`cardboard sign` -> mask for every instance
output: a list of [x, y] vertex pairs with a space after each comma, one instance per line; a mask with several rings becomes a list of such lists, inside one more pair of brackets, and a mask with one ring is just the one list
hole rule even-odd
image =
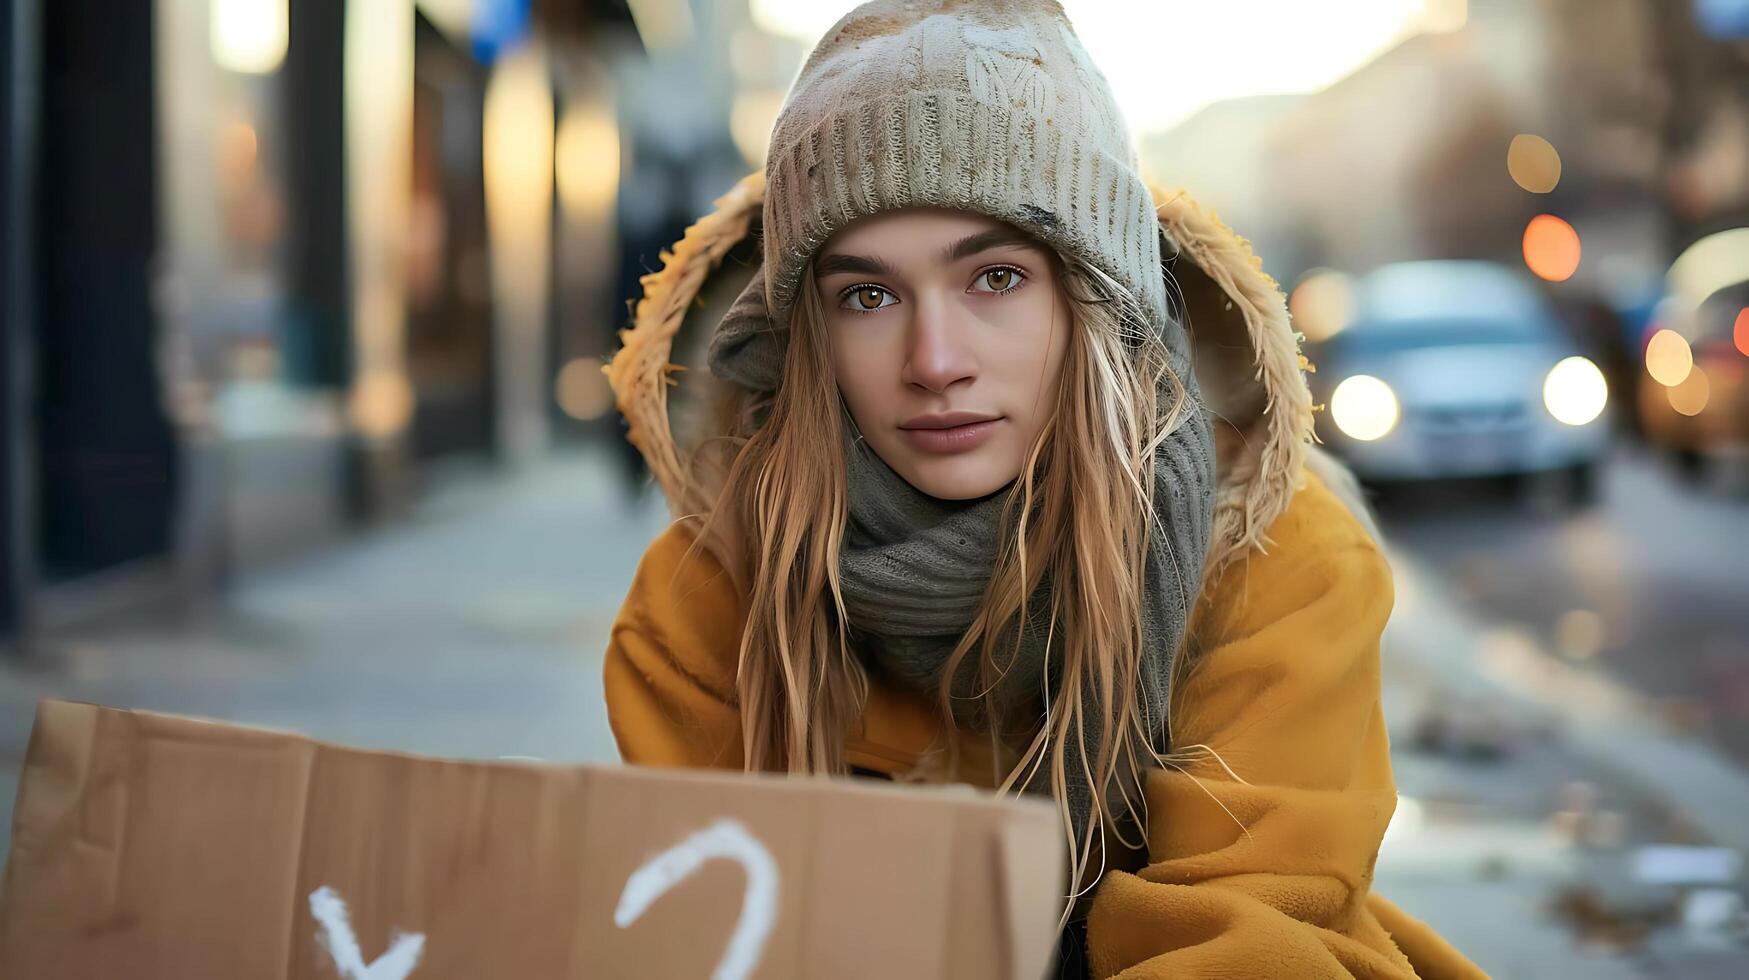
[[144, 980], [315, 978], [441, 980], [445, 978], [1038, 978], [1049, 965], [1065, 881], [1057, 814], [1045, 803], [871, 783], [642, 769], [451, 761], [339, 748], [291, 735], [164, 715], [47, 700], [40, 703], [16, 806], [12, 850], [0, 896], [0, 977], [40, 980], [122, 976]]

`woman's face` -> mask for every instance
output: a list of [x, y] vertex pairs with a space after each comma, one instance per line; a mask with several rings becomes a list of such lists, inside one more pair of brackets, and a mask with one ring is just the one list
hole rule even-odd
[[1010, 225], [979, 214], [951, 209], [911, 208], [864, 217], [835, 234], [815, 256], [815, 285], [823, 305], [837, 383], [856, 425], [876, 453], [915, 488], [940, 499], [974, 499], [994, 493], [1018, 478], [1030, 447], [1054, 407], [1070, 318], [1050, 250]]

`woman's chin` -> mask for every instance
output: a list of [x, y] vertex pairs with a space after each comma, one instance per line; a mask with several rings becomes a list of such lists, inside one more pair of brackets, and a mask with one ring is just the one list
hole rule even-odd
[[915, 457], [908, 459], [900, 474], [916, 489], [938, 499], [968, 501], [983, 498], [1001, 490], [1013, 482], [1017, 474], [1007, 472], [1001, 461], [986, 453], [972, 452], [956, 457]]

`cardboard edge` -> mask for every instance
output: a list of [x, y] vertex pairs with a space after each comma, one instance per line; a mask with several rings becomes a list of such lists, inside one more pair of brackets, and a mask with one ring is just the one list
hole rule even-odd
[[[725, 769], [702, 769], [518, 759], [453, 757], [353, 746], [317, 739], [301, 732], [248, 722], [117, 707], [72, 700], [45, 698], [39, 702], [37, 719], [40, 727], [46, 707], [55, 718], [87, 718], [87, 726], [94, 730], [104, 714], [131, 719], [153, 737], [174, 737], [177, 731], [200, 725], [222, 726], [235, 737], [292, 738], [308, 744], [314, 752], [337, 750], [381, 758], [420, 761], [436, 761], [466, 766], [521, 766], [550, 770], [595, 770], [614, 780], [665, 780], [681, 775], [696, 782], [743, 786], [751, 782], [772, 789], [810, 792], [828, 783], [833, 791], [888, 796], [926, 797], [936, 803], [990, 812], [1012, 813], [1015, 807], [1034, 810], [1056, 820], [1056, 811], [1048, 801], [1021, 795], [999, 796], [958, 784], [918, 784], [859, 778], [799, 777], [784, 773], [753, 772]], [[33, 728], [33, 752], [36, 736]]]
[[[1004, 914], [1007, 962], [1003, 974], [1015, 980], [1041, 980], [1021, 970], [1022, 963], [1047, 963], [1059, 938], [1056, 926], [1067, 898], [1066, 858], [1057, 840], [1059, 828], [1055, 811], [1050, 811], [1049, 820], [1035, 820], [1036, 814], [1018, 814], [1000, 823], [993, 842], [994, 862], [998, 870], [998, 903]], [[1041, 852], [1049, 857], [1040, 861]]]

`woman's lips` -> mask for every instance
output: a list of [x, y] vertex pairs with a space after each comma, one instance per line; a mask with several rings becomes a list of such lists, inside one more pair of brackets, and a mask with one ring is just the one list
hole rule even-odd
[[947, 428], [937, 429], [901, 429], [903, 434], [913, 447], [921, 451], [934, 454], [949, 454], [965, 452], [976, 448], [989, 439], [1003, 419], [999, 418]]

